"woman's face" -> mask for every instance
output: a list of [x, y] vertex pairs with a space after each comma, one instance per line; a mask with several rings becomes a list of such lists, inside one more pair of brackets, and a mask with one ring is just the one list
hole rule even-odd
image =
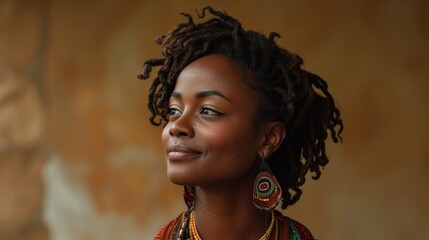
[[181, 185], [187, 185], [200, 186], [226, 183], [239, 180], [248, 174], [252, 174], [251, 170], [257, 157], [258, 149], [261, 144], [261, 135], [254, 125], [254, 118], [258, 96], [254, 91], [248, 89], [243, 82], [243, 75], [235, 64], [225, 57], [220, 55], [209, 55], [196, 60], [183, 69], [178, 77], [176, 85], [170, 99], [170, 114], [169, 121], [163, 130], [162, 141], [166, 151], [167, 165], [167, 175], [172, 182]]

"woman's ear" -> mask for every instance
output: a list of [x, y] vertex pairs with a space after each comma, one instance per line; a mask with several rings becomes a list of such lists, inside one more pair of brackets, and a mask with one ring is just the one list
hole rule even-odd
[[279, 148], [283, 141], [286, 135], [286, 129], [284, 124], [280, 122], [269, 122], [264, 125], [262, 129], [262, 140], [259, 151], [259, 155], [265, 158], [266, 158], [276, 151]]

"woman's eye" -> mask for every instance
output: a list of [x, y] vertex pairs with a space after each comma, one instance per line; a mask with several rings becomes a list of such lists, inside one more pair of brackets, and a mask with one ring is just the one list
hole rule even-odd
[[168, 114], [170, 117], [173, 116], [179, 115], [181, 113], [179, 109], [172, 107], [171, 106], [168, 110]]
[[215, 110], [205, 107], [201, 110], [200, 114], [207, 115], [222, 115], [221, 113]]

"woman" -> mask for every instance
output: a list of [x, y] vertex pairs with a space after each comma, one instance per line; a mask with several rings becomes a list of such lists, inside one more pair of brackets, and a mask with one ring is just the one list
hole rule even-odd
[[208, 12], [213, 18], [197, 24], [189, 14], [183, 14], [189, 21], [178, 25], [165, 36], [161, 36], [157, 41], [162, 47], [163, 58], [146, 60], [140, 79], [148, 79], [153, 66], [161, 66], [150, 90], [148, 107], [152, 114], [150, 120], [153, 125], [163, 125], [162, 142], [165, 148], [167, 161], [167, 175], [173, 183], [184, 186], [184, 196], [188, 209], [158, 232], [155, 239], [314, 239], [307, 228], [276, 210], [279, 201], [283, 209], [297, 202], [302, 194], [300, 187], [304, 184], [306, 172], [311, 171], [313, 180], [320, 177], [320, 168], [329, 163], [325, 151], [325, 143], [329, 130], [332, 141], [337, 142], [343, 127], [339, 111], [335, 106], [333, 98], [327, 90], [327, 83], [316, 75], [301, 69], [302, 59], [298, 56], [278, 47], [274, 41], [278, 34], [272, 32], [268, 38], [257, 32], [243, 30], [239, 21], [229, 16], [224, 12], [205, 7], [198, 16], [203, 19]]

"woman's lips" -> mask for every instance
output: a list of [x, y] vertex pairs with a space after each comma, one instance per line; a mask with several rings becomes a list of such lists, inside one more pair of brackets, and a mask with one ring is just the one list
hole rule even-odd
[[201, 154], [201, 152], [191, 148], [184, 145], [178, 144], [180, 145], [169, 145], [167, 148], [167, 156], [169, 160], [174, 161], [178, 161], [190, 159], [199, 157]]

